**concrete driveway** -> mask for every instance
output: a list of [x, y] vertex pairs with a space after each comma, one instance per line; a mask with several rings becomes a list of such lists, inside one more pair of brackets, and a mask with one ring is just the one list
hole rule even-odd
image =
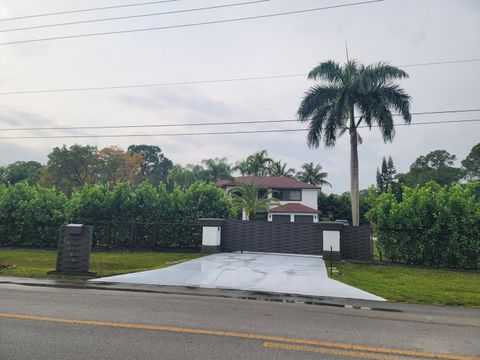
[[92, 282], [126, 283], [141, 284], [195, 287], [272, 292], [316, 296], [337, 297], [383, 301], [384, 299], [359, 289], [342, 283], [329, 278], [324, 261], [320, 256], [258, 253], [221, 253], [207, 256], [162, 269], [146, 271], [90, 280]]

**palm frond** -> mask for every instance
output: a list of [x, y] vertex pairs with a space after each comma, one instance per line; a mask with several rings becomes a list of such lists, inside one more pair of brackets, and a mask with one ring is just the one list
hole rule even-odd
[[318, 80], [322, 80], [338, 85], [344, 83], [344, 80], [341, 66], [336, 62], [331, 60], [329, 61], [323, 62], [311, 70], [308, 75], [308, 79]]

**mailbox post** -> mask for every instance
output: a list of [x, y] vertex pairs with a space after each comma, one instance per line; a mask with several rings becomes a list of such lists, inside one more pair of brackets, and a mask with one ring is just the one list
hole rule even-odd
[[93, 275], [89, 271], [89, 263], [92, 244], [92, 240], [93, 226], [89, 226], [81, 224], [70, 224], [66, 225], [62, 225], [60, 229], [56, 268], [56, 273], [70, 275]]

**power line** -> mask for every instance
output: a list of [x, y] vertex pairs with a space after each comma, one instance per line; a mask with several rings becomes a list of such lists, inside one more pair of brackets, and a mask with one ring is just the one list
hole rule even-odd
[[114, 9], [119, 8], [142, 6], [166, 3], [180, 1], [178, 0], [162, 0], [160, 1], [155, 1], [139, 3], [135, 3], [119, 5], [93, 8], [79, 9], [70, 10], [54, 12], [37, 14], [21, 16], [6, 18], [0, 18], [0, 21], [7, 21], [23, 19], [41, 17], [57, 15], [85, 12]]
[[120, 34], [162, 30], [171, 29], [200, 26], [233, 22], [267, 18], [305, 13], [340, 8], [377, 3], [385, 0], [370, 0], [366, 1], [336, 5], [306, 9], [259, 15], [229, 19], [225, 19], [193, 23], [156, 27], [142, 28], [123, 30], [104, 32], [70, 35], [33, 39], [13, 41], [0, 43], [0, 45], [9, 45], [56, 40], [65, 39], [69, 39], [87, 37], [92, 37], [108, 35], [116, 35]]
[[226, 4], [197, 8], [177, 10], [162, 12], [152, 13], [133, 15], [114, 17], [98, 19], [85, 20], [68, 22], [62, 23], [39, 25], [35, 26], [14, 28], [6, 29], [0, 29], [0, 33], [3, 32], [10, 32], [46, 28], [64, 26], [83, 24], [89, 23], [110, 21], [146, 17], [175, 14], [217, 9], [224, 8], [255, 4], [260, 3], [268, 2], [272, 0], [256, 0], [246, 2]]
[[[70, 92], [91, 91], [112, 90], [116, 90], [136, 88], [144, 88], [169, 86], [192, 85], [210, 84], [260, 80], [279, 79], [300, 77], [304, 77], [308, 75], [308, 73], [299, 73], [295, 74], [282, 74], [278, 75], [256, 76], [233, 78], [221, 79], [173, 82], [156, 83], [146, 84], [128, 84], [112, 86], [97, 86], [69, 88], [48, 89], [38, 90], [24, 90], [0, 92], [0, 96], [7, 95], [37, 94], [46, 93]], [[422, 67], [438, 65], [454, 64], [476, 62], [480, 62], [480, 58], [469, 58], [471, 59], [448, 60], [444, 61], [421, 63], [415, 64], [399, 65], [400, 68], [407, 67]]]
[[[169, 124], [154, 124], [132, 125], [92, 126], [53, 127], [35, 127], [13, 128], [0, 128], [0, 131], [35, 131], [58, 130], [81, 130], [104, 129], [116, 129], [139, 128], [150, 128], [173, 127], [205, 126], [241, 125], [246, 124], [256, 124], [279, 123], [298, 122], [298, 119], [277, 119], [275, 120], [259, 120], [241, 121], [219, 122], [193, 123]], [[420, 116], [425, 115], [458, 113], [479, 112], [480, 108], [476, 109], [465, 109], [447, 110], [437, 111], [415, 112], [411, 113], [411, 115]], [[394, 114], [394, 116], [401, 116], [398, 114]]]
[[[111, 134], [89, 135], [62, 135], [40, 136], [22, 136], [0, 137], [0, 140], [19, 139], [52, 139], [75, 138], [111, 138], [134, 137], [157, 137], [168, 136], [172, 137], [185, 136], [221, 135], [234, 135], [243, 134], [266, 133], [287, 133], [308, 131], [308, 128], [302, 128], [300, 129], [280, 129], [258, 130], [232, 131], [207, 132], [187, 133], [160, 133], [156, 134], [152, 133], [144, 134]], [[460, 120], [439, 121], [412, 123], [411, 124], [399, 123], [395, 124], [395, 126], [410, 126], [419, 125], [442, 124], [459, 123], [476, 122], [480, 122], [480, 119], [464, 119]], [[358, 127], [362, 128], [369, 127], [366, 125]], [[379, 127], [377, 124], [371, 127]]]

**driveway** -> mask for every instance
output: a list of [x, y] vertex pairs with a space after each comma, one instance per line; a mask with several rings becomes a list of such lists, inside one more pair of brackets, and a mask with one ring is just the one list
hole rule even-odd
[[122, 283], [179, 286], [257, 291], [317, 296], [336, 297], [383, 301], [384, 299], [372, 294], [329, 278], [324, 261], [320, 256], [259, 253], [221, 253], [207, 256], [165, 268], [89, 280], [95, 282]]

